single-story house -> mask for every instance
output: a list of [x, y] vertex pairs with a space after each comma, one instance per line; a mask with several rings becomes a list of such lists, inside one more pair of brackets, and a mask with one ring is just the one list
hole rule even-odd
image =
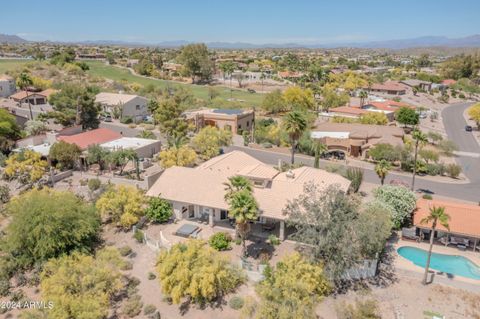
[[480, 205], [467, 204], [456, 202], [436, 199], [430, 200], [421, 198], [417, 200], [417, 207], [413, 215], [413, 223], [418, 231], [431, 231], [432, 223], [422, 223], [421, 221], [430, 214], [430, 208], [437, 207], [445, 207], [445, 212], [450, 217], [448, 221], [449, 230], [437, 223], [436, 232], [432, 235], [445, 245], [460, 245], [464, 248], [472, 248], [474, 252], [476, 249], [480, 250]]
[[418, 88], [425, 91], [430, 91], [432, 88], [432, 82], [419, 80], [415, 79], [410, 79], [406, 80], [403, 80], [399, 82], [413, 88]]
[[89, 146], [98, 144], [102, 144], [108, 142], [119, 139], [123, 136], [121, 134], [111, 130], [104, 128], [99, 128], [91, 130], [72, 135], [60, 136], [56, 137], [58, 141], [63, 141], [71, 144], [75, 144], [82, 150], [86, 150]]
[[355, 106], [343, 106], [330, 109], [329, 112], [322, 112], [321, 115], [325, 117], [343, 117], [355, 119], [359, 119], [363, 115], [373, 112], [377, 112], [385, 114], [391, 123], [394, 119], [394, 110], [384, 110], [365, 108], [365, 104], [362, 108]]
[[143, 118], [149, 114], [147, 103], [148, 102], [147, 98], [136, 95], [127, 94], [119, 93], [112, 93], [102, 92], [98, 94], [97, 93], [95, 101], [102, 105], [104, 111], [112, 113], [114, 109], [119, 108], [120, 118], [130, 117], [133, 121], [138, 122], [143, 120]]
[[213, 227], [216, 223], [223, 225], [229, 225], [229, 207], [224, 197], [225, 193], [225, 184], [229, 177], [238, 175], [243, 176], [251, 180], [253, 185], [253, 194], [259, 205], [259, 214], [258, 223], [272, 225], [278, 230], [279, 238], [285, 240], [285, 221], [287, 217], [283, 211], [289, 200], [293, 200], [303, 193], [305, 183], [314, 182], [321, 190], [335, 184], [342, 190], [346, 192], [351, 182], [344, 177], [326, 171], [305, 166], [286, 172], [281, 172], [241, 151], [234, 151], [215, 157], [195, 168], [173, 166], [165, 170], [154, 184], [147, 192], [147, 196], [155, 197], [159, 196], [171, 202], [173, 206], [175, 219], [198, 219], [206, 221]]
[[311, 133], [311, 138], [321, 140], [327, 147], [329, 151], [339, 151], [351, 156], [364, 158], [367, 154], [368, 149], [375, 145], [380, 144], [403, 145], [404, 130], [400, 127], [379, 125], [370, 125], [354, 123], [334, 123], [328, 122], [326, 123], [317, 123]]
[[8, 97], [18, 103], [26, 103], [30, 102], [31, 105], [43, 105], [47, 104], [47, 99], [48, 97], [41, 92], [23, 91], [19, 91], [9, 96], [11, 97]]
[[161, 142], [158, 140], [141, 138], [131, 137], [123, 137], [104, 143], [100, 144], [101, 147], [109, 150], [114, 151], [124, 149], [129, 149], [134, 150], [137, 154], [139, 158], [152, 158], [156, 154], [160, 152], [161, 148]]
[[183, 114], [187, 120], [193, 122], [197, 129], [198, 130], [208, 125], [223, 129], [227, 129], [231, 131], [235, 134], [241, 134], [242, 131], [252, 131], [255, 119], [255, 113], [253, 110], [231, 109], [201, 109], [199, 110], [188, 111]]
[[375, 92], [387, 94], [392, 95], [402, 95], [406, 94], [406, 87], [398, 82], [394, 81], [387, 81], [384, 83], [375, 83], [371, 86], [363, 87], [364, 90], [368, 92]]

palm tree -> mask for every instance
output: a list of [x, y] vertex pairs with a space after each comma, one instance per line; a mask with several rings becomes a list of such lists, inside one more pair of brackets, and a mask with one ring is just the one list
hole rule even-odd
[[414, 160], [413, 173], [411, 189], [412, 191], [414, 190], [415, 178], [417, 170], [417, 166], [418, 150], [419, 146], [425, 144], [428, 140], [427, 135], [422, 132], [419, 130], [415, 130], [412, 132], [412, 136], [415, 141], [415, 147]]
[[424, 218], [419, 222], [422, 224], [427, 224], [431, 223], [432, 224], [430, 236], [430, 243], [428, 255], [426, 263], [424, 276], [423, 281], [423, 285], [427, 284], [427, 279], [431, 256], [433, 245], [434, 234], [436, 229], [437, 223], [439, 223], [449, 231], [449, 226], [448, 221], [450, 217], [445, 211], [445, 207], [436, 207], [434, 206], [429, 209], [430, 212], [428, 216]]
[[360, 100], [360, 107], [362, 107], [364, 105], [365, 101], [368, 97], [368, 93], [366, 91], [362, 90], [359, 94]]
[[253, 195], [250, 191], [246, 189], [242, 189], [242, 190], [235, 192], [230, 196], [228, 200], [229, 206], [229, 216], [235, 218], [236, 224], [236, 230], [242, 242], [242, 254], [245, 258], [247, 256], [246, 243], [246, 238], [250, 229], [250, 222], [256, 220], [257, 218], [258, 205]]
[[325, 144], [318, 140], [314, 140], [311, 146], [311, 150], [314, 154], [315, 158], [314, 162], [314, 166], [315, 168], [319, 168], [319, 166], [320, 156], [325, 153], [328, 149], [328, 148]]
[[392, 167], [390, 163], [384, 159], [383, 159], [376, 164], [374, 169], [381, 181], [381, 185], [384, 185], [384, 181], [385, 179]]
[[283, 125], [285, 130], [289, 136], [291, 144], [291, 164], [294, 165], [294, 155], [296, 146], [298, 141], [304, 132], [307, 128], [307, 120], [305, 116], [302, 112], [296, 110], [286, 114], [283, 120]]
[[225, 198], [227, 200], [232, 197], [233, 194], [242, 190], [246, 190], [250, 192], [253, 190], [251, 182], [248, 178], [238, 175], [234, 175], [236, 176], [229, 177], [229, 182], [223, 184], [226, 186], [225, 191], [226, 191]]
[[33, 115], [29, 98], [29, 91], [28, 93], [29, 85], [30, 87], [33, 83], [32, 79], [31, 78], [26, 72], [22, 72], [17, 80], [17, 83], [21, 90], [24, 90], [26, 93], [26, 98], [28, 103], [30, 115], [30, 119], [33, 120]]

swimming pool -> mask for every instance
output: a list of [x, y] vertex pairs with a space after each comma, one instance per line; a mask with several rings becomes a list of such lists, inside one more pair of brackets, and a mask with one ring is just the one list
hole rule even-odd
[[[473, 279], [480, 280], [480, 267], [479, 267], [467, 258], [461, 256], [432, 253], [430, 264], [431, 269], [453, 275], [456, 275]], [[397, 249], [398, 254], [414, 263], [416, 266], [425, 267], [428, 254], [428, 251], [413, 247], [408, 246], [404, 246]]]

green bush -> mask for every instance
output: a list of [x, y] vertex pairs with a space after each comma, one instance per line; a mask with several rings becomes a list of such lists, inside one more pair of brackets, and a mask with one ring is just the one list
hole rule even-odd
[[374, 300], [367, 300], [363, 302], [357, 300], [354, 305], [344, 303], [339, 307], [337, 309], [337, 315], [339, 319], [380, 319], [382, 318], [379, 312], [378, 303]]
[[152, 197], [149, 201], [149, 205], [146, 210], [145, 214], [152, 222], [161, 223], [167, 222], [173, 214], [173, 211], [171, 203], [164, 199], [157, 197]]
[[90, 191], [94, 191], [98, 190], [101, 186], [102, 183], [101, 183], [100, 179], [96, 178], [92, 179], [89, 179], [88, 182], [88, 187]]
[[209, 238], [209, 245], [213, 248], [218, 251], [222, 251], [228, 249], [230, 246], [231, 238], [229, 234], [223, 232], [219, 232], [214, 234]]
[[9, 294], [10, 290], [10, 284], [9, 280], [5, 278], [0, 280], [0, 296], [7, 296]]
[[416, 197], [414, 193], [407, 188], [403, 186], [398, 186], [386, 185], [375, 189], [373, 192], [375, 199], [384, 204], [391, 209], [392, 215], [392, 219], [393, 225], [395, 229], [399, 229], [405, 222], [407, 218], [411, 215], [416, 206]]
[[133, 235], [134, 239], [136, 239], [138, 243], [143, 243], [144, 239], [144, 233], [140, 230], [137, 229], [134, 233]]
[[155, 313], [157, 309], [156, 308], [154, 305], [150, 304], [149, 304], [145, 306], [143, 311], [145, 315], [149, 315]]
[[142, 310], [143, 304], [141, 301], [141, 297], [138, 295], [134, 295], [128, 299], [124, 304], [122, 309], [122, 313], [127, 316], [131, 318], [132, 318], [140, 314], [141, 310]]
[[278, 245], [280, 244], [280, 240], [276, 235], [272, 234], [271, 233], [268, 237], [268, 242], [269, 240], [270, 244], [274, 245]]
[[462, 170], [460, 166], [456, 164], [452, 163], [446, 166], [446, 172], [449, 177], [453, 178], [457, 178], [460, 174]]
[[229, 305], [232, 309], [237, 310], [241, 309], [244, 305], [244, 300], [242, 297], [238, 296], [233, 296], [229, 301]]
[[129, 124], [133, 123], [133, 118], [129, 116], [124, 116], [126, 117], [122, 117], [120, 121], [123, 124]]
[[0, 188], [0, 202], [5, 204], [6, 203], [10, 200], [10, 190], [8, 186], [6, 185], [1, 185]]
[[234, 241], [236, 245], [240, 245], [242, 242], [242, 240], [240, 238], [236, 238]]
[[441, 170], [441, 166], [437, 164], [432, 163], [428, 163], [427, 165], [426, 163], [426, 173], [429, 175], [433, 176], [440, 175]]
[[132, 248], [129, 246], [123, 246], [119, 248], [119, 251], [122, 256], [127, 256], [131, 254], [132, 252]]
[[421, 197], [424, 199], [428, 200], [432, 200], [433, 199], [432, 195], [428, 194], [425, 194]]

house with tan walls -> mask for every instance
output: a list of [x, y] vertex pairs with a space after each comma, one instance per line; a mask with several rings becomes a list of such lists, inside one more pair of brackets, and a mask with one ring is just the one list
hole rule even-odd
[[187, 120], [194, 124], [197, 130], [198, 130], [206, 126], [212, 126], [223, 129], [228, 129], [234, 134], [240, 134], [244, 131], [252, 131], [254, 126], [255, 114], [253, 110], [231, 109], [202, 109], [198, 110], [194, 110], [185, 112], [184, 115]]
[[230, 227], [232, 219], [229, 215], [227, 202], [225, 200], [225, 185], [230, 177], [238, 175], [243, 176], [251, 180], [254, 187], [253, 194], [259, 205], [258, 220], [254, 223], [260, 226], [268, 226], [269, 230], [276, 233], [281, 240], [285, 239], [286, 235], [285, 215], [284, 210], [288, 202], [303, 194], [305, 183], [315, 183], [319, 189], [324, 189], [331, 185], [338, 185], [339, 189], [346, 192], [350, 185], [350, 181], [342, 176], [319, 169], [305, 166], [285, 172], [281, 172], [241, 151], [234, 151], [213, 158], [194, 168], [176, 166], [166, 169], [151, 188], [147, 192], [147, 196], [161, 197], [171, 202], [173, 206], [174, 216], [177, 220], [188, 219], [204, 221], [211, 226], [220, 225]]

